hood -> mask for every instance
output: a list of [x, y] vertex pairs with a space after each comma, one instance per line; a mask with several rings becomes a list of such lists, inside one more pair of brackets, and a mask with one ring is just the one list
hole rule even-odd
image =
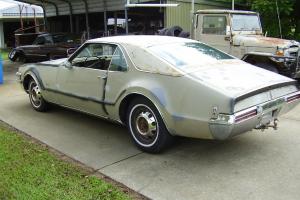
[[214, 89], [224, 94], [233, 98], [236, 98], [255, 91], [260, 89], [279, 84], [287, 83], [294, 84], [294, 80], [249, 64], [243, 61], [236, 59], [231, 59], [229, 60], [219, 60], [212, 63], [202, 63], [203, 66], [199, 67], [198, 66], [198, 70], [190, 73], [188, 75], [205, 85]]
[[299, 46], [299, 43], [295, 41], [269, 37], [265, 37], [260, 35], [236, 35], [234, 36], [233, 37], [233, 43], [234, 45], [238, 45], [259, 47], [278, 48], [276, 47], [285, 48], [296, 45]]
[[40, 63], [40, 64], [45, 65], [52, 65], [53, 67], [53, 65], [57, 66], [62, 64], [67, 61], [68, 58], [60, 58], [62, 59], [58, 59], [46, 61]]

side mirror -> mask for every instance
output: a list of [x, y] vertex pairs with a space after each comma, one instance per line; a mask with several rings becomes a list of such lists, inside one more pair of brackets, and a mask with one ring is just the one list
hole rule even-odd
[[227, 25], [226, 28], [226, 34], [224, 39], [226, 40], [224, 41], [231, 41], [231, 30], [230, 26]]
[[77, 49], [78, 48], [69, 48], [68, 50], [67, 48], [67, 54], [69, 58]]
[[228, 24], [226, 27], [226, 36], [231, 36], [231, 28]]

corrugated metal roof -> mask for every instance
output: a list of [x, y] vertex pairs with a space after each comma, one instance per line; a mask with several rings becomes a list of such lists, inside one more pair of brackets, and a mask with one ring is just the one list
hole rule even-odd
[[[69, 10], [69, 5], [64, 1], [68, 1], [71, 3], [73, 12], [75, 14], [81, 14], [85, 13], [85, 9], [84, 0], [16, 0], [16, 1], [29, 3], [32, 4], [39, 5], [44, 7], [48, 16], [64, 15], [68, 15], [70, 11]], [[91, 0], [86, 0], [88, 5], [88, 10], [90, 13], [97, 12], [102, 12], [105, 10], [109, 11], [113, 11], [124, 10], [126, 0]], [[149, 2], [152, 0], [133, 0], [130, 2], [135, 3]], [[105, 1], [106, 1], [106, 9], [105, 6]]]
[[20, 15], [20, 8], [19, 6], [23, 7], [22, 14], [23, 17], [33, 17], [34, 15], [34, 9], [35, 11], [37, 16], [43, 16], [43, 11], [41, 7], [32, 5], [31, 7], [29, 4], [28, 4], [12, 1], [5, 0], [1, 0], [0, 9], [0, 18], [18, 18]]

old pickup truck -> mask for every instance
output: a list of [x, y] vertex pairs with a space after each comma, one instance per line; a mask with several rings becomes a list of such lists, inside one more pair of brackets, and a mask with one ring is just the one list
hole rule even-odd
[[[198, 10], [193, 16], [190, 38], [196, 40], [203, 42], [254, 65], [295, 79], [300, 79], [300, 57], [299, 42], [276, 38], [268, 37], [263, 32], [260, 20], [259, 14], [251, 11], [225, 10]], [[189, 34], [183, 34], [179, 32], [183, 30], [179, 27], [173, 27], [160, 33], [168, 35], [173, 34], [179, 36], [183, 35], [186, 36]]]

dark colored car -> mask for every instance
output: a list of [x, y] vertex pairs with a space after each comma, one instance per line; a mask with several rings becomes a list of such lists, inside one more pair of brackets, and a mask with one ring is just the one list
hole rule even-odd
[[20, 46], [15, 48], [10, 52], [9, 57], [11, 61], [30, 62], [36, 62], [68, 57], [67, 50], [71, 48], [77, 48], [80, 44], [76, 41], [75, 36], [64, 34], [54, 34], [46, 33], [38, 36], [35, 40], [32, 45], [28, 45]]

